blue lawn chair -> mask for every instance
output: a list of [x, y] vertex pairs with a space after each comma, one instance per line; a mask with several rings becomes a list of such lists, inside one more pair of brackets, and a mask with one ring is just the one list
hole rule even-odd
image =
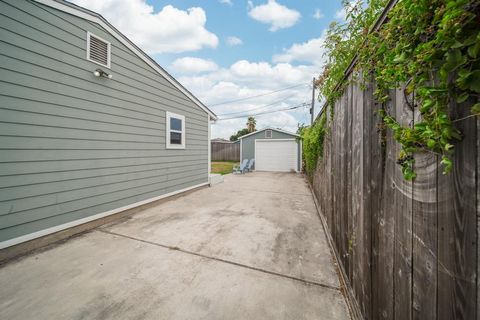
[[233, 169], [233, 173], [239, 173], [243, 174], [245, 171], [248, 163], [248, 159], [244, 159], [239, 166], [234, 166]]
[[255, 160], [253, 157], [248, 163], [246, 167], [246, 171], [249, 172], [253, 171], [253, 167]]

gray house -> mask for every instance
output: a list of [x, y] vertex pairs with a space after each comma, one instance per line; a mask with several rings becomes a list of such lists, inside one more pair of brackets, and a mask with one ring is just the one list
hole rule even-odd
[[115, 214], [162, 198], [207, 185], [209, 181], [210, 157], [210, 123], [216, 116], [162, 68], [98, 14], [64, 1], [46, 0], [1, 0], [0, 8], [0, 249], [8, 247]]
[[254, 169], [260, 171], [278, 171], [289, 172], [293, 171], [300, 172], [302, 169], [302, 144], [301, 137], [296, 134], [278, 129], [272, 128], [265, 128], [265, 129], [250, 133], [239, 138], [240, 142], [240, 162], [244, 159], [255, 159]]

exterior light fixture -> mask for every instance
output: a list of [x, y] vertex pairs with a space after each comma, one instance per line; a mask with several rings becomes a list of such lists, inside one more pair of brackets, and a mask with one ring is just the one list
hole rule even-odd
[[112, 74], [109, 74], [101, 69], [96, 69], [93, 73], [94, 76], [97, 77], [104, 77], [110, 79], [114, 78]]

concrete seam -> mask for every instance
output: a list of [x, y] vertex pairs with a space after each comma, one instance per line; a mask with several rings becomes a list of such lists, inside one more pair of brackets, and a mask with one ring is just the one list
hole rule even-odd
[[178, 251], [183, 253], [216, 261], [260, 272], [267, 274], [289, 279], [292, 280], [301, 282], [308, 285], [313, 285], [322, 287], [333, 290], [341, 291], [339, 287], [333, 286], [319, 282], [311, 281], [300, 278], [279, 273], [243, 264], [219, 258], [215, 257], [208, 256], [203, 254], [190, 251], [173, 246], [165, 245], [150, 241], [141, 239], [126, 235], [121, 234], [114, 232], [103, 230], [97, 229], [96, 231], [112, 235], [121, 237], [140, 242], [164, 248], [166, 249]]
[[[294, 193], [289, 193], [273, 191], [257, 190], [249, 189], [245, 191], [252, 192], [270, 193], [276, 194], [280, 194], [297, 196], [301, 196], [310, 197], [311, 195], [312, 194]], [[246, 190], [230, 190], [233, 192], [239, 192], [244, 191]]]

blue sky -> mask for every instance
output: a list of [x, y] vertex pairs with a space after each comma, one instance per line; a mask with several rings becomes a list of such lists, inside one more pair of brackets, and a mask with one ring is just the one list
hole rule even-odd
[[[178, 0], [70, 0], [79, 5], [100, 13], [117, 28], [145, 51], [218, 115], [222, 119], [212, 126], [212, 137], [228, 137], [244, 127], [248, 115], [254, 115], [257, 120], [257, 128], [274, 127], [294, 132], [299, 123], [309, 123], [308, 107], [286, 110], [311, 101], [311, 79], [320, 73], [323, 65], [323, 33], [333, 20], [343, 21], [341, 1], [299, 0]], [[316, 111], [320, 109], [320, 102], [316, 103]], [[237, 100], [233, 103], [224, 103], [232, 100]]]
[[[290, 47], [294, 43], [304, 42], [310, 39], [320, 36], [322, 32], [334, 18], [336, 13], [341, 7], [340, 1], [312, 0], [300, 0], [276, 1], [280, 4], [300, 12], [301, 16], [298, 23], [291, 27], [273, 32], [269, 31], [268, 25], [259, 22], [248, 16], [248, 1], [231, 0], [232, 5], [222, 4], [215, 0], [205, 0], [201, 1], [195, 0], [172, 1], [164, 0], [149, 0], [148, 2], [158, 11], [165, 6], [170, 4], [180, 9], [185, 10], [192, 7], [202, 7], [207, 14], [206, 28], [216, 34], [220, 40], [217, 48], [207, 48], [194, 53], [194, 56], [207, 59], [211, 59], [221, 66], [226, 67], [238, 60], [245, 59], [252, 61], [270, 61], [273, 55], [281, 53], [282, 49]], [[155, 59], [163, 65], [167, 65], [180, 56], [193, 56], [189, 51], [181, 54], [168, 54], [154, 55]], [[231, 36], [235, 36], [243, 40], [243, 45], [231, 47], [226, 44], [226, 39]], [[312, 17], [318, 8], [323, 16], [320, 20]], [[265, 4], [266, 1], [251, 1], [255, 5]]]

